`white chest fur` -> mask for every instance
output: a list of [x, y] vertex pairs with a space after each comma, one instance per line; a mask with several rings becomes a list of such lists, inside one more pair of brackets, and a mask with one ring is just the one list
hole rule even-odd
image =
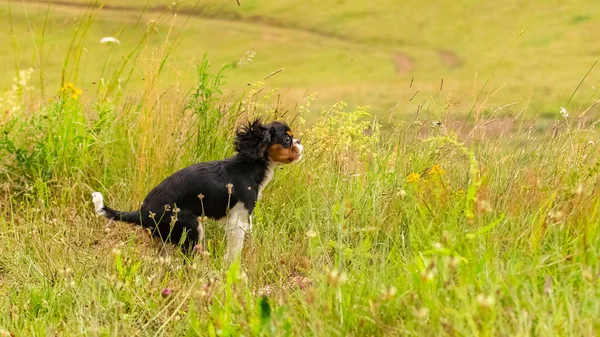
[[262, 192], [267, 185], [272, 179], [274, 175], [275, 168], [278, 164], [271, 162], [270, 161], [267, 165], [265, 172], [265, 175], [262, 182], [259, 184], [258, 191], [258, 199], [261, 199], [262, 195]]

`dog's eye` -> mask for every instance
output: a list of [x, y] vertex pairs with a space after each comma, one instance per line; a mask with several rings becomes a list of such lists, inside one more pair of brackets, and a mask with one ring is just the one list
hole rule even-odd
[[288, 135], [286, 135], [285, 138], [284, 142], [286, 143], [284, 144], [290, 144], [292, 140], [292, 137]]

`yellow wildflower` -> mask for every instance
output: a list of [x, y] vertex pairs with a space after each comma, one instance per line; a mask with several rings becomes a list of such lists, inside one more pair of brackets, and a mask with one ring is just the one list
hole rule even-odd
[[60, 88], [60, 93], [70, 97], [71, 98], [75, 100], [77, 100], [82, 93], [82, 90], [76, 87], [73, 83], [69, 82], [68, 82]]
[[439, 164], [436, 164], [430, 169], [429, 174], [437, 174], [441, 175], [445, 174], [445, 170], [443, 170]]
[[420, 181], [421, 178], [419, 174], [414, 172], [410, 174], [409, 174], [406, 180], [407, 183], [411, 183]]

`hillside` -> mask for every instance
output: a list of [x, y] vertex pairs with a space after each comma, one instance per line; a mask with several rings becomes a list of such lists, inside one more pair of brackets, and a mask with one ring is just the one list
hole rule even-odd
[[[401, 112], [413, 113], [423, 101], [438, 102], [438, 111], [448, 103], [460, 112], [469, 108], [489, 75], [494, 73], [481, 97], [493, 96], [486, 101], [493, 107], [518, 101], [513, 107], [516, 112], [528, 105], [530, 113], [556, 114], [559, 106], [563, 106], [600, 53], [594, 34], [600, 27], [600, 8], [587, 1], [524, 1], [484, 2], [462, 1], [458, 3], [384, 0], [372, 1], [241, 1], [241, 7], [234, 1], [179, 2], [174, 8], [171, 1], [145, 1], [133, 0], [124, 5], [119, 1], [106, 1], [83, 42], [87, 50], [85, 84], [100, 76], [97, 70], [104, 61], [107, 48], [97, 43], [102, 36], [119, 35], [123, 41], [117, 52], [126, 54], [131, 43], [146, 30], [145, 22], [138, 23], [140, 10], [147, 8], [142, 20], [160, 19], [157, 33], [150, 45], [159, 46], [167, 35], [171, 22], [176, 25], [169, 37], [179, 37], [169, 61], [171, 75], [186, 84], [185, 72], [206, 52], [215, 65], [236, 63], [248, 50], [257, 51], [252, 63], [229, 74], [228, 89], [238, 91], [282, 67], [286, 70], [268, 80], [268, 86], [281, 88], [291, 105], [309, 92], [317, 92], [324, 106], [342, 99], [351, 105], [367, 104], [382, 112], [401, 102]], [[74, 18], [84, 13], [90, 2], [75, 0], [56, 3], [49, 8], [44, 62], [49, 83], [56, 87], [59, 70], [72, 35]], [[2, 2], [0, 14], [6, 17], [10, 7], [14, 35], [26, 37], [18, 42], [18, 65], [39, 69], [39, 58], [32, 42], [40, 37], [48, 7], [45, 3]], [[584, 108], [593, 103], [600, 75], [593, 70], [574, 98], [573, 107]], [[3, 72], [14, 72], [14, 51], [0, 56]], [[6, 51], [14, 50], [7, 35], [0, 40]], [[3, 20], [0, 29], [11, 31], [10, 20]], [[4, 88], [10, 84], [10, 77], [4, 77], [0, 83]], [[411, 104], [404, 104], [418, 91]], [[510, 49], [511, 42], [525, 29]], [[175, 20], [169, 13], [180, 12]], [[140, 75], [131, 84], [140, 83]]]

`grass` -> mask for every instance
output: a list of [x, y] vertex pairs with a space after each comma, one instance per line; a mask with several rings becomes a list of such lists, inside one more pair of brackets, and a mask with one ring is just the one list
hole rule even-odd
[[[508, 51], [486, 90], [489, 108], [513, 102], [519, 102], [506, 111], [515, 114], [526, 106], [529, 114], [553, 117], [568, 99], [568, 95], [598, 56], [590, 32], [598, 29], [598, 7], [585, 1], [546, 1], [482, 3], [467, 1], [456, 3], [403, 2], [380, 0], [375, 5], [365, 2], [322, 3], [311, 1], [244, 1], [240, 7], [233, 1], [203, 1], [199, 3], [180, 2], [177, 7], [180, 12], [177, 18], [151, 8], [170, 6], [172, 1], [152, 1], [141, 16], [146, 0], [129, 1], [126, 8], [113, 8], [121, 3], [107, 0], [105, 9], [99, 12], [84, 42], [87, 51], [84, 55], [85, 67], [81, 85], [93, 90], [91, 82], [99, 80], [108, 48], [97, 43], [102, 36], [118, 34], [124, 43], [110, 51], [114, 56], [127, 54], [140, 35], [146, 32], [146, 21], [159, 18], [157, 29], [148, 43], [153, 46], [160, 45], [169, 31], [178, 38], [168, 63], [172, 77], [186, 86], [193, 83], [193, 77], [185, 76], [190, 66], [209, 51], [214, 64], [235, 64], [247, 50], [257, 51], [253, 63], [231, 74], [225, 90], [240, 93], [240, 88], [280, 68], [285, 70], [267, 81], [270, 86], [281, 88], [287, 104], [292, 105], [308, 93], [317, 92], [320, 98], [316, 103], [321, 108], [341, 99], [352, 105], [369, 105], [384, 113], [400, 102], [406, 102], [419, 90], [416, 97], [403, 113], [411, 115], [424, 100], [430, 103], [449, 96], [452, 109], [460, 114], [468, 109], [485, 79], [514, 38], [526, 27], [525, 32]], [[0, 8], [4, 16], [11, 7], [13, 30], [18, 37], [19, 55], [17, 62], [21, 67], [40, 69], [33, 42], [38, 40], [48, 9], [47, 3], [23, 3], [5, 2]], [[61, 5], [52, 5], [48, 16], [51, 23], [46, 31], [44, 66], [48, 83], [57, 87], [58, 73], [53, 72], [62, 61], [61, 49], [70, 42], [74, 19], [86, 8]], [[597, 73], [592, 73], [572, 103], [583, 110], [594, 101], [599, 80]], [[11, 73], [15, 62], [10, 52], [0, 56], [3, 71]], [[133, 76], [130, 86], [137, 88], [143, 87], [141, 76]], [[6, 33], [0, 40], [1, 45], [11, 45]], [[5, 77], [0, 86], [10, 86], [11, 77]], [[9, 22], [5, 20], [0, 28], [10, 32]], [[65, 3], [91, 4], [82, 0]], [[444, 83], [441, 95], [439, 88], [443, 77]]]
[[[574, 102], [585, 90], [580, 87], [564, 115], [543, 122], [525, 113], [504, 115], [507, 104], [494, 105], [485, 91], [468, 124], [463, 127], [457, 111], [447, 108], [452, 98], [444, 94], [429, 99], [429, 108], [420, 100], [400, 104], [391, 113], [306, 96], [291, 108], [283, 103], [287, 93], [257, 82], [255, 78], [235, 95], [226, 90], [238, 73], [258, 62], [223, 70], [200, 56], [178, 77], [174, 53], [191, 52], [177, 43], [178, 26], [159, 26], [157, 35], [126, 29], [121, 37], [128, 50], [99, 49], [82, 42], [102, 38], [103, 13], [94, 13], [89, 30], [82, 16], [76, 16], [80, 33], [65, 31], [69, 41], [60, 57], [49, 56], [37, 72], [22, 71], [14, 85], [1, 96], [0, 143], [0, 336], [74, 335], [129, 336], [163, 335], [212, 336], [266, 335], [287, 336], [324, 335], [514, 336], [549, 335], [596, 336], [599, 332], [600, 237], [598, 233], [600, 155], [593, 101], [580, 109]], [[233, 128], [240, 123], [259, 114], [265, 119], [286, 119], [305, 144], [305, 160], [278, 170], [254, 213], [254, 233], [246, 243], [241, 261], [230, 266], [223, 265], [224, 233], [218, 222], [207, 225], [207, 248], [211, 255], [186, 260], [177, 250], [149, 239], [144, 231], [95, 217], [89, 192], [102, 191], [110, 205], [120, 209], [136, 209], [148, 190], [176, 169], [200, 161], [222, 158], [232, 153]], [[53, 29], [72, 26], [45, 19], [42, 10], [35, 27], [47, 26], [47, 34], [36, 38], [37, 55], [50, 55]], [[592, 59], [561, 96], [569, 98], [590, 67]], [[107, 60], [104, 70], [85, 58]], [[422, 104], [422, 113], [402, 115], [414, 107]], [[27, 42], [18, 37], [14, 40], [23, 51]], [[23, 22], [12, 12], [14, 26]], [[87, 84], [101, 75], [105, 80]]]

